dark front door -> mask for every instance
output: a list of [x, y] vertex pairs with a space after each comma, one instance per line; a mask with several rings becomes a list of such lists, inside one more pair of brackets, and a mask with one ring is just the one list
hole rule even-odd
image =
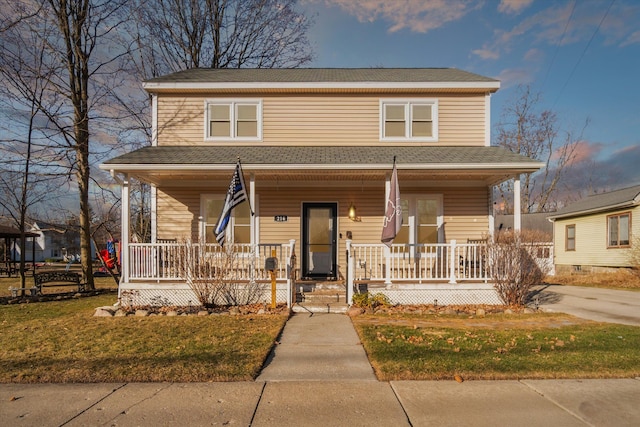
[[334, 203], [303, 203], [302, 257], [302, 267], [303, 277], [328, 279], [336, 279], [336, 260], [337, 250], [336, 246], [337, 214], [337, 205]]

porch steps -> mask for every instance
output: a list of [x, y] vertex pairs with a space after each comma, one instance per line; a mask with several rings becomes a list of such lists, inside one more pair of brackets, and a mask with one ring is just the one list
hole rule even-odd
[[294, 306], [292, 308], [294, 312], [333, 313], [344, 313], [348, 310], [348, 305], [346, 301], [346, 290], [344, 281], [300, 281], [296, 283], [296, 297]]
[[345, 303], [332, 303], [327, 304], [311, 303], [303, 303], [297, 303], [292, 306], [292, 311], [296, 313], [334, 313], [341, 314], [346, 313], [348, 309], [348, 305]]

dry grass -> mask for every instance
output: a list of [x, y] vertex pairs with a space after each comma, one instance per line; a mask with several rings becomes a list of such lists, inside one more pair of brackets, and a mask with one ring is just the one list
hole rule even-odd
[[430, 380], [453, 379], [457, 376], [467, 379], [578, 378], [612, 378], [635, 377], [640, 375], [640, 328], [631, 326], [608, 324], [586, 321], [562, 314], [538, 314], [527, 315], [488, 315], [484, 317], [463, 318], [459, 316], [389, 315], [366, 315], [354, 317], [353, 322], [379, 380]]
[[[6, 297], [11, 295], [9, 289], [10, 287], [19, 288], [21, 285], [20, 277], [14, 277], [8, 278], [3, 276], [0, 280], [0, 297]], [[96, 289], [117, 289], [117, 285], [112, 277], [96, 277], [94, 278]], [[50, 287], [44, 288], [43, 292], [44, 294], [65, 293], [74, 291], [74, 287], [65, 286], [63, 287]], [[31, 288], [34, 284], [33, 276], [28, 276], [26, 279], [26, 286]]]
[[614, 272], [609, 272], [582, 274], [566, 274], [547, 277], [546, 281], [549, 283], [573, 286], [583, 286], [630, 290], [640, 290], [640, 276], [625, 269], [621, 269]]
[[0, 305], [0, 383], [83, 382], [176, 382], [243, 381], [252, 380], [258, 375], [269, 352], [287, 319], [286, 315], [273, 315], [142, 317], [92, 318], [95, 307], [114, 304], [116, 295], [107, 295], [66, 300], [22, 304]]

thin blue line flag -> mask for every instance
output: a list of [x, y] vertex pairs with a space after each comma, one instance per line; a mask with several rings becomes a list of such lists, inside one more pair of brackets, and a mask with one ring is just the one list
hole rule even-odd
[[231, 218], [231, 214], [234, 208], [241, 203], [248, 200], [243, 174], [240, 161], [238, 160], [225, 200], [224, 205], [214, 231], [216, 239], [221, 246], [224, 246], [226, 234], [226, 230]]

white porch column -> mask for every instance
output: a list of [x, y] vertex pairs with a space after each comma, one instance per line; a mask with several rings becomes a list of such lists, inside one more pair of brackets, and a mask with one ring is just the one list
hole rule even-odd
[[130, 231], [130, 198], [129, 175], [125, 174], [122, 181], [121, 194], [121, 239], [120, 243], [121, 259], [121, 283], [127, 283], [129, 280], [129, 253]]
[[157, 188], [155, 184], [151, 184], [150, 189], [150, 211], [151, 233], [151, 242], [156, 244], [157, 238]]
[[489, 185], [488, 190], [488, 210], [489, 224], [488, 231], [490, 236], [494, 236], [495, 230], [495, 215], [494, 194], [493, 187]]
[[251, 172], [249, 183], [249, 197], [250, 209], [254, 211], [254, 215], [250, 215], [251, 227], [252, 231], [251, 236], [251, 245], [258, 245], [257, 223], [257, 209], [255, 201], [255, 174]]
[[[384, 271], [384, 284], [388, 285], [392, 284], [391, 277], [391, 272], [392, 262], [391, 251], [389, 247], [385, 246], [384, 249], [384, 253], [386, 268]], [[387, 173], [385, 180], [385, 192], [384, 203], [385, 203], [383, 211], [386, 215], [386, 205], [389, 198], [390, 193], [391, 189], [391, 173]]]
[[520, 175], [516, 175], [514, 178], [514, 231], [521, 231], [521, 194]]

